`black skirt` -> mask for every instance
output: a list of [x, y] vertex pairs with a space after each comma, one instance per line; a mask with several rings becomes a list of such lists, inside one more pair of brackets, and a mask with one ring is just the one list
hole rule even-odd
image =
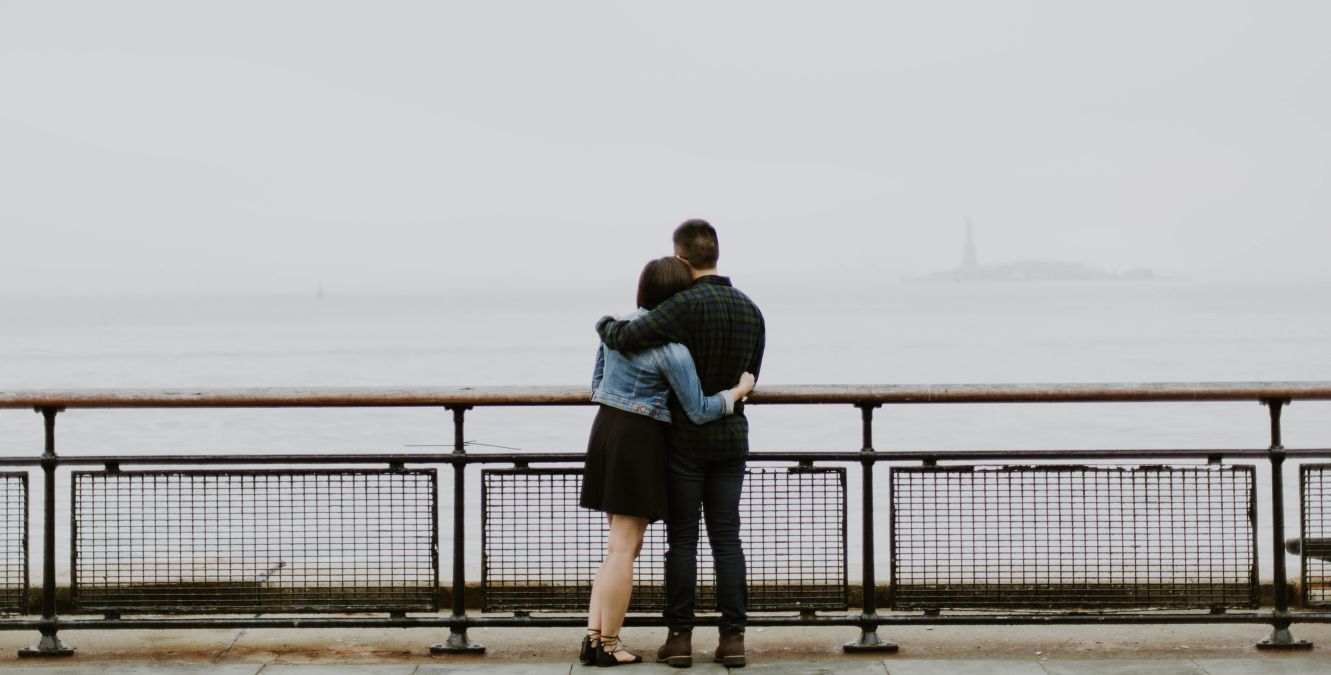
[[652, 521], [663, 520], [667, 514], [666, 480], [668, 441], [666, 436], [668, 424], [643, 415], [632, 413], [601, 404], [592, 426], [588, 446], [579, 506], [608, 513], [640, 517]]

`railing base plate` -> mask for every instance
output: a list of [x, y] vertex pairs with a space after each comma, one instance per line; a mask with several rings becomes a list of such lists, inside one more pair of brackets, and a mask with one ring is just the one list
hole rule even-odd
[[1288, 628], [1274, 628], [1269, 637], [1256, 643], [1256, 648], [1260, 650], [1279, 651], [1308, 650], [1313, 648], [1313, 643], [1307, 641], [1294, 639]]
[[62, 642], [54, 635], [43, 635], [38, 644], [18, 650], [18, 656], [22, 658], [44, 658], [67, 657], [74, 655], [75, 649]]
[[875, 652], [880, 653], [897, 653], [900, 646], [894, 642], [882, 640], [877, 634], [877, 628], [863, 629], [860, 638], [846, 643], [843, 647], [843, 652], [850, 653]]
[[1279, 643], [1268, 640], [1263, 640], [1256, 643], [1256, 648], [1260, 650], [1269, 651], [1286, 651], [1311, 650], [1314, 645], [1308, 641], [1298, 640], [1291, 642], [1283, 643]]
[[486, 646], [470, 641], [467, 636], [465, 629], [461, 630], [453, 630], [446, 642], [430, 646], [431, 655], [456, 654], [482, 654], [486, 652]]

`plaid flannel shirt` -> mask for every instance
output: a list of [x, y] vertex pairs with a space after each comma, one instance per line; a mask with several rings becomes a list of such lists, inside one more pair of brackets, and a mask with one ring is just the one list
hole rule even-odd
[[[615, 321], [607, 316], [597, 323], [597, 330], [606, 346], [619, 351], [631, 352], [670, 342], [678, 342], [689, 348], [695, 361], [704, 393], [711, 394], [734, 386], [742, 372], [749, 371], [758, 377], [765, 346], [765, 322], [757, 306], [743, 293], [733, 287], [727, 277], [708, 275], [697, 279], [690, 288], [676, 294], [642, 317], [632, 321]], [[741, 403], [736, 402], [735, 413], [702, 425], [693, 424], [680, 409], [675, 397], [671, 396], [672, 423], [670, 437], [672, 451], [709, 459], [727, 459], [745, 457], [748, 453], [748, 423]]]

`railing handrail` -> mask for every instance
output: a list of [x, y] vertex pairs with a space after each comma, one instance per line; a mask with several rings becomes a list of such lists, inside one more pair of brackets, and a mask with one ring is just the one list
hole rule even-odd
[[[62, 408], [245, 408], [302, 407], [541, 406], [589, 404], [590, 390], [584, 386], [437, 386], [433, 387], [334, 387], [71, 389], [0, 390], [0, 409], [57, 407]], [[858, 404], [1101, 402], [1162, 401], [1331, 400], [1331, 381], [1287, 381], [1275, 382], [1042, 383], [960, 384], [795, 385], [762, 385], [748, 398], [752, 404]]]

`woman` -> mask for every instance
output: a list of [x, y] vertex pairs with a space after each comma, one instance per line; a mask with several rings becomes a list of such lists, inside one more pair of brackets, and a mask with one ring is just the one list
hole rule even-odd
[[[610, 529], [605, 556], [594, 581], [588, 614], [587, 635], [583, 640], [580, 660], [587, 665], [611, 666], [642, 661], [622, 647], [618, 637], [632, 589], [633, 562], [641, 549], [644, 532], [650, 522], [666, 518], [667, 430], [672, 416], [666, 402], [672, 390], [685, 414], [698, 425], [732, 413], [735, 402], [747, 395], [755, 383], [751, 373], [743, 373], [737, 386], [709, 397], [703, 393], [691, 354], [685, 346], [673, 343], [628, 355], [598, 347], [592, 400], [601, 404], [592, 428], [587, 452], [580, 506], [605, 512]], [[649, 261], [640, 275], [637, 297], [638, 310], [624, 318], [631, 319], [651, 310], [672, 295], [690, 286], [693, 279], [687, 266], [676, 258], [667, 257]]]

